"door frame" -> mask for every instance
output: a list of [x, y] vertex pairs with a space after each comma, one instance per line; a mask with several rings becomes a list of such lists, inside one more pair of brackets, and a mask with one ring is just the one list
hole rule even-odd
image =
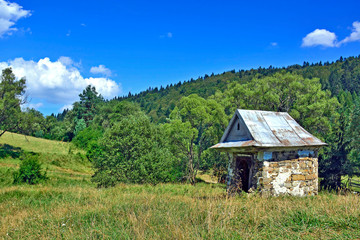
[[242, 161], [242, 164], [246, 164], [246, 168], [247, 167], [245, 175], [246, 179], [245, 183], [247, 183], [247, 186], [244, 186], [242, 182], [242, 187], [241, 189], [246, 192], [251, 188], [251, 182], [253, 166], [253, 159], [251, 155], [235, 155], [235, 175], [236, 181], [240, 180], [242, 177], [240, 171], [240, 169], [242, 169], [240, 165]]

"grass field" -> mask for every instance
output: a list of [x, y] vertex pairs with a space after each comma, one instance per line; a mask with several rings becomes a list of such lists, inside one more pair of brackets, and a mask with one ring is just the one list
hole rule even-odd
[[34, 137], [21, 135], [15, 133], [7, 132], [2, 136], [0, 138], [0, 144], [8, 144], [12, 146], [18, 147], [26, 151], [32, 152], [43, 153], [47, 153], [66, 154], [68, 153], [70, 148], [71, 148], [71, 144], [65, 142], [55, 141], [48, 140]]
[[245, 195], [227, 198], [224, 186], [220, 184], [202, 183], [195, 186], [184, 184], [134, 185], [120, 185], [107, 189], [98, 189], [90, 182], [92, 171], [90, 165], [79, 150], [75, 153], [69, 152], [70, 144], [27, 137], [30, 143], [17, 141], [17, 137], [22, 138], [22, 135], [14, 135], [12, 143], [0, 138], [2, 143], [40, 153], [40, 158], [48, 172], [49, 180], [36, 186], [12, 184], [12, 173], [18, 167], [20, 160], [8, 156], [0, 159], [0, 239], [153, 239], [273, 239], [277, 238], [294, 239], [360, 239], [360, 196], [351, 194], [341, 195], [324, 192], [317, 196], [304, 198], [288, 197], [274, 197], [266, 198], [255, 195]]
[[[349, 182], [349, 178], [347, 176], [342, 178], [342, 183], [344, 183], [344, 185], [353, 191], [356, 192], [360, 193], [360, 187], [354, 186], [350, 186]], [[359, 183], [360, 181], [360, 177], [354, 176], [352, 178], [353, 182], [355, 180], [356, 183]]]

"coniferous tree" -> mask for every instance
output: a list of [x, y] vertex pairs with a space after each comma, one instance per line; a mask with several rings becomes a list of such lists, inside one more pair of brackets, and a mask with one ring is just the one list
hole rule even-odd
[[21, 111], [21, 107], [26, 101], [26, 96], [24, 99], [25, 89], [25, 85], [26, 81], [25, 78], [21, 78], [20, 80], [16, 81], [16, 77], [13, 73], [11, 68], [7, 68], [2, 71], [0, 86], [0, 137], [7, 131], [20, 131], [20, 123], [22, 115]]
[[99, 94], [97, 92], [94, 86], [88, 85], [84, 91], [80, 94], [79, 93], [80, 100], [79, 104], [75, 106], [74, 107], [74, 111], [76, 112], [78, 120], [79, 119], [84, 119], [86, 126], [90, 126], [89, 125], [95, 116], [97, 112], [99, 103], [103, 101], [103, 97]]

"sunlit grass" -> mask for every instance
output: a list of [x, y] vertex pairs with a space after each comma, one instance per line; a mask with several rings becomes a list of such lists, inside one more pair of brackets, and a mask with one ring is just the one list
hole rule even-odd
[[[349, 181], [349, 180], [348, 176], [346, 176], [342, 178], [342, 183], [352, 191], [354, 191], [360, 193], [360, 187], [354, 186], [350, 186]], [[356, 176], [353, 176], [352, 179], [355, 182], [359, 184], [360, 182], [360, 177]]]
[[[201, 183], [194, 186], [185, 184], [133, 185], [120, 184], [114, 188], [98, 189], [91, 181], [92, 170], [87, 160], [78, 155], [64, 150], [61, 154], [47, 153], [45, 147], [39, 156], [48, 173], [49, 180], [33, 186], [12, 184], [12, 174], [19, 166], [21, 160], [8, 157], [0, 159], [0, 239], [279, 239], [360, 239], [360, 197], [354, 194], [342, 195], [324, 192], [317, 196], [300, 198], [296, 197], [264, 197], [254, 194], [227, 198], [225, 186], [220, 184]], [[202, 173], [202, 178], [211, 179]], [[31, 149], [24, 143], [24, 149]]]
[[[73, 145], [70, 143], [58, 141], [55, 141], [39, 138], [8, 132], [7, 132], [2, 136], [0, 138], [0, 144], [8, 144], [12, 146], [22, 148], [20, 149], [30, 152], [45, 153], [67, 154], [71, 148], [74, 149]], [[80, 150], [75, 151], [78, 152]], [[80, 152], [85, 153], [81, 151]]]
[[302, 198], [288, 197], [264, 198], [254, 195], [231, 198], [227, 198], [223, 187], [209, 184], [200, 184], [195, 186], [178, 184], [161, 184], [156, 186], [142, 185], [120, 185], [114, 188], [106, 189], [97, 189], [85, 181], [82, 185], [65, 187], [44, 185], [32, 186], [13, 186], [5, 187], [0, 190], [0, 236], [12, 238], [64, 238], [68, 239], [79, 238], [120, 238], [143, 239], [147, 238], [170, 239], [221, 239], [240, 238], [267, 239], [280, 238], [293, 239], [304, 238], [308, 239], [319, 238], [360, 238], [360, 198], [355, 195], [347, 195], [321, 194], [315, 197]]

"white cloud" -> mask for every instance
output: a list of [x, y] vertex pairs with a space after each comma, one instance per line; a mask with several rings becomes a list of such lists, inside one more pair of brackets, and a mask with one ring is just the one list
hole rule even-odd
[[66, 66], [70, 66], [73, 65], [74, 62], [73, 61], [70, 57], [65, 56], [61, 56], [58, 60], [59, 62]]
[[86, 86], [90, 84], [96, 87], [96, 90], [106, 98], [111, 98], [120, 94], [121, 90], [121, 86], [111, 79], [100, 77], [102, 78], [86, 78], [82, 76], [78, 68], [71, 64], [74, 62], [68, 57], [62, 57], [58, 60], [53, 62], [47, 57], [38, 61], [26, 60], [19, 58], [6, 62], [0, 62], [0, 70], [8, 67], [12, 67], [14, 74], [19, 78], [26, 76], [26, 91], [30, 99], [35, 98], [54, 104], [59, 104], [68, 105], [78, 100], [78, 96]]
[[41, 103], [30, 103], [24, 104], [27, 106], [24, 106], [31, 109], [32, 108], [37, 109], [43, 106], [43, 103], [39, 102]]
[[108, 77], [111, 76], [112, 73], [110, 69], [105, 67], [104, 65], [98, 65], [100, 66], [95, 66], [91, 67], [90, 72], [94, 74], [101, 74]]
[[310, 47], [317, 46], [330, 47], [334, 47], [336, 46], [337, 36], [335, 35], [336, 34], [325, 29], [317, 29], [312, 32], [308, 34], [303, 38], [301, 47]]
[[21, 18], [30, 16], [31, 15], [30, 11], [26, 10], [24, 10], [22, 6], [21, 6], [16, 3], [12, 3], [4, 0], [0, 0], [0, 37], [4, 36], [6, 34], [10, 35], [15, 31], [17, 31], [17, 28], [13, 27], [17, 21]]
[[360, 23], [359, 21], [355, 21], [352, 25], [352, 33], [347, 37], [340, 41], [337, 41], [337, 37], [336, 34], [325, 29], [317, 29], [314, 31], [306, 35], [303, 39], [301, 47], [312, 47], [316, 46], [331, 47], [339, 47], [344, 44], [347, 43], [351, 42], [360, 41]]
[[276, 42], [271, 42], [270, 45], [274, 47], [278, 46], [278, 43]]
[[69, 105], [64, 105], [63, 107], [59, 109], [59, 112], [62, 112], [67, 109], [70, 110], [74, 107], [73, 106], [72, 104], [67, 104]]
[[172, 38], [173, 37], [173, 33], [171, 32], [167, 32], [166, 34], [158, 36], [161, 38]]
[[350, 42], [359, 41], [360, 41], [360, 22], [356, 21], [354, 22], [353, 23], [352, 34], [351, 32], [350, 36], [346, 37], [346, 38], [339, 42], [339, 45]]

